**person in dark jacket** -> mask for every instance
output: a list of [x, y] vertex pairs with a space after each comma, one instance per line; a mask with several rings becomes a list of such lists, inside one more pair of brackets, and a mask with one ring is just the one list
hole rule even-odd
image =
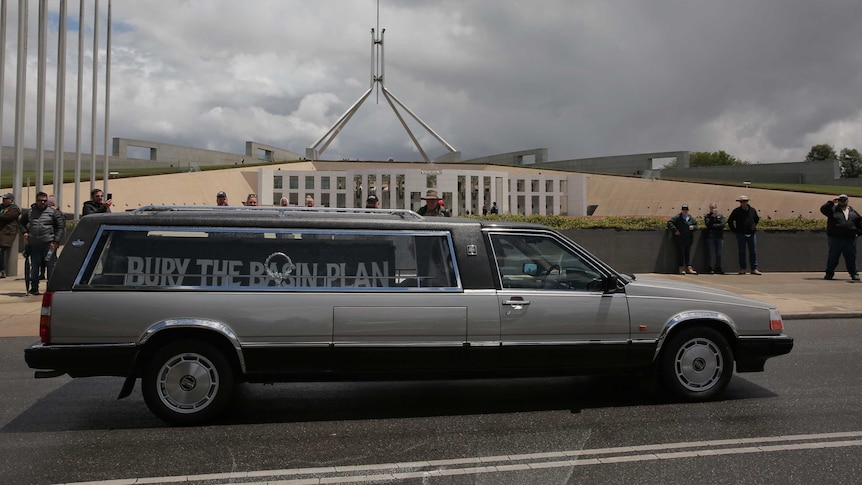
[[88, 215], [96, 213], [107, 213], [111, 212], [112, 200], [110, 199], [103, 201], [104, 195], [102, 189], [91, 189], [91, 200], [84, 202], [82, 210], [82, 217]]
[[820, 206], [820, 211], [827, 219], [827, 232], [828, 252], [825, 279], [832, 280], [840, 258], [843, 254], [846, 268], [852, 279], [856, 281], [860, 280], [856, 259], [856, 237], [862, 233], [862, 216], [848, 204], [848, 195], [842, 194]]
[[60, 211], [48, 205], [48, 194], [40, 191], [36, 196], [36, 201], [27, 212], [22, 215], [19, 221], [24, 230], [23, 236], [25, 243], [29, 246], [30, 262], [30, 287], [28, 291], [28, 295], [39, 295], [39, 279], [42, 266], [48, 266], [63, 238], [65, 230], [65, 219]]
[[673, 237], [678, 249], [678, 270], [680, 275], [691, 274], [698, 274], [691, 264], [690, 255], [691, 248], [694, 238], [694, 234], [697, 229], [697, 221], [689, 212], [689, 207], [686, 203], [681, 206], [681, 212], [670, 219], [667, 224], [668, 230], [673, 231]]
[[[722, 267], [723, 234], [726, 223], [724, 216], [717, 210], [717, 204], [714, 202], [710, 204], [710, 210], [704, 217], [706, 245], [706, 273], [724, 274]], [[712, 254], [715, 253], [715, 266], [712, 265]]]
[[732, 211], [728, 219], [728, 223], [730, 230], [736, 234], [738, 246], [740, 274], [746, 274], [746, 250], [747, 248], [752, 275], [761, 275], [758, 266], [756, 252], [756, 227], [759, 222], [759, 216], [756, 209], [749, 205], [749, 196], [743, 195], [736, 200], [741, 204]]
[[18, 235], [19, 231], [18, 221], [21, 211], [19, 207], [14, 204], [14, 195], [11, 193], [7, 193], [2, 196], [2, 204], [0, 204], [0, 278], [6, 278], [6, 267], [7, 259], [10, 259], [11, 247]]

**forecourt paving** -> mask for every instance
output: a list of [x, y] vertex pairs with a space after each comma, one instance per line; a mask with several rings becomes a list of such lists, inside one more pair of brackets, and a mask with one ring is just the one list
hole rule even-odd
[[[862, 300], [857, 293], [862, 293], [862, 285], [851, 281], [848, 274], [836, 273], [836, 280], [825, 281], [821, 272], [770, 273], [765, 268], [762, 276], [746, 274], [706, 275], [643, 274], [651, 276], [696, 284], [729, 291], [776, 305], [784, 319], [826, 318], [862, 318]], [[0, 279], [0, 337], [38, 337], [38, 328], [42, 296], [25, 296], [25, 284], [22, 276]], [[18, 255], [19, 275], [23, 275], [23, 258]], [[42, 281], [39, 290], [44, 291], [45, 285]]]

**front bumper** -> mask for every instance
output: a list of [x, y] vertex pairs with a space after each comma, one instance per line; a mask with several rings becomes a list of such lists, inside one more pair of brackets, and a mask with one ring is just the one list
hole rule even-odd
[[769, 358], [786, 354], [792, 350], [794, 342], [793, 338], [783, 334], [774, 336], [741, 337], [736, 341], [735, 356], [737, 372], [754, 372], [763, 371], [765, 362]]

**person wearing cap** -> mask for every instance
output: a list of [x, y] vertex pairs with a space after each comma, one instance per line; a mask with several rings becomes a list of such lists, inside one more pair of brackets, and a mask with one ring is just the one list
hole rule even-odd
[[853, 281], [860, 281], [856, 258], [856, 237], [862, 233], [862, 216], [848, 204], [849, 199], [846, 194], [841, 194], [821, 206], [820, 211], [827, 219], [827, 232], [828, 252], [825, 276], [825, 280], [832, 280], [840, 258], [843, 254], [846, 268]]
[[419, 215], [426, 216], [444, 216], [448, 217], [449, 215], [440, 203], [441, 201], [436, 190], [427, 190], [425, 197], [420, 198], [425, 201], [425, 205], [419, 208], [417, 212]]
[[668, 230], [672, 231], [674, 240], [678, 250], [678, 271], [680, 275], [691, 274], [697, 275], [697, 273], [691, 264], [690, 254], [695, 232], [697, 229], [697, 221], [689, 212], [689, 205], [683, 204], [679, 213], [671, 218], [667, 224]]
[[728, 224], [730, 229], [737, 237], [740, 274], [746, 274], [746, 251], [747, 249], [752, 275], [762, 275], [758, 268], [756, 253], [756, 227], [760, 219], [756, 209], [749, 205], [749, 196], [743, 195], [736, 199], [740, 205], [732, 211], [728, 219]]
[[372, 194], [371, 193], [366, 200], [366, 204], [365, 208], [376, 208], [374, 209], [380, 208], [380, 204], [379, 200], [376, 195]]
[[103, 191], [97, 188], [91, 189], [91, 200], [84, 202], [82, 209], [81, 217], [87, 216], [87, 215], [99, 213], [110, 213], [111, 211], [112, 200], [110, 199], [103, 201]]
[[0, 278], [6, 278], [6, 269], [7, 259], [11, 253], [11, 247], [18, 235], [18, 221], [21, 211], [19, 207], [14, 204], [14, 195], [11, 193], [7, 193], [2, 196], [2, 204], [0, 204]]
[[216, 205], [219, 206], [228, 206], [228, 200], [226, 192], [222, 191], [219, 191], [216, 196]]

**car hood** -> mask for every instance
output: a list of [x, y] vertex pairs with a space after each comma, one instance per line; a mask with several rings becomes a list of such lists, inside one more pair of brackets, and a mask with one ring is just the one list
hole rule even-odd
[[637, 278], [626, 285], [626, 294], [630, 296], [649, 297], [666, 297], [741, 305], [766, 309], [775, 308], [772, 304], [753, 299], [728, 291], [685, 282], [647, 276], [637, 276]]

